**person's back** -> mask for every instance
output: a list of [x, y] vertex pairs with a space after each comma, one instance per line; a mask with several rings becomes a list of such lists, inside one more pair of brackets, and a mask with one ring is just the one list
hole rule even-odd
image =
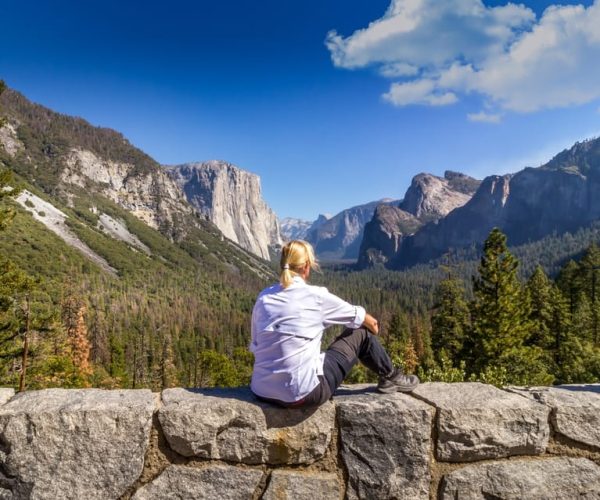
[[[328, 400], [358, 359], [378, 374], [391, 390], [411, 390], [419, 383], [416, 377], [403, 375], [393, 367], [388, 355], [371, 332], [378, 333], [378, 322], [361, 307], [352, 305], [331, 293], [325, 288], [306, 284], [311, 269], [317, 267], [313, 249], [307, 242], [297, 240], [286, 244], [282, 250], [280, 283], [264, 290], [260, 293], [253, 310], [251, 350], [255, 357], [251, 386], [252, 391], [260, 398], [286, 406], [295, 406], [320, 404]], [[340, 324], [349, 327], [336, 340], [325, 353], [319, 352], [324, 329], [333, 324]], [[385, 389], [385, 383], [380, 382], [380, 389]]]

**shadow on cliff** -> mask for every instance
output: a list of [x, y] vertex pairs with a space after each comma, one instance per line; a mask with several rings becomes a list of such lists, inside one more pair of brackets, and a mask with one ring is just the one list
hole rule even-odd
[[318, 411], [319, 407], [293, 408], [285, 408], [266, 402], [259, 400], [250, 390], [246, 385], [245, 387], [229, 388], [186, 388], [186, 390], [192, 393], [211, 397], [235, 400], [254, 405], [260, 408], [265, 417], [267, 428], [280, 428], [293, 426], [301, 423]]

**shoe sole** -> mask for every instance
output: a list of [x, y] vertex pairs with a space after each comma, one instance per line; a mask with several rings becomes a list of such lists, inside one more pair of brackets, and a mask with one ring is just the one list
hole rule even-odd
[[410, 392], [414, 390], [419, 384], [417, 382], [417, 384], [406, 386], [395, 385], [388, 388], [383, 388], [379, 387], [376, 389], [380, 392], [385, 394], [397, 392]]

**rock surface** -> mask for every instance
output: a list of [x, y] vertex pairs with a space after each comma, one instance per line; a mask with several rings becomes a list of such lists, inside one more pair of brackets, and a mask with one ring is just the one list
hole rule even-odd
[[96, 499], [119, 498], [141, 475], [157, 398], [148, 390], [110, 390], [89, 389], [81, 390], [49, 389], [48, 390], [20, 393], [0, 409], [0, 440], [3, 444], [2, 470], [11, 480], [11, 488], [17, 498], [72, 499]]
[[269, 248], [281, 245], [282, 241], [277, 217], [261, 196], [260, 177], [223, 161], [209, 161], [198, 163], [189, 163], [166, 168], [167, 172], [185, 194], [188, 202], [217, 226], [225, 236], [251, 252], [265, 259], [270, 260]]
[[577, 498], [600, 499], [600, 468], [591, 461], [583, 458], [549, 458], [541, 460], [519, 460], [471, 465], [453, 472], [445, 477], [442, 485], [441, 496], [443, 500], [474, 500], [481, 499], [526, 500], [572, 499]]
[[498, 227], [506, 234], [511, 245], [517, 245], [555, 233], [572, 232], [600, 218], [600, 197], [594, 195], [600, 188], [600, 138], [577, 144], [557, 155], [545, 165], [537, 168], [526, 168], [513, 175], [491, 176], [485, 179], [471, 200], [442, 219], [435, 225], [428, 225], [404, 242], [396, 263], [397, 267], [428, 261], [444, 254], [450, 248], [466, 247], [483, 242], [493, 227]]
[[258, 486], [263, 474], [260, 470], [242, 469], [232, 466], [216, 465], [200, 468], [172, 465], [167, 468], [154, 480], [137, 491], [131, 500], [194, 500], [198, 499], [217, 500], [246, 500], [252, 498]]
[[262, 498], [262, 500], [340, 500], [342, 491], [336, 474], [281, 470], [272, 471], [268, 488]]
[[295, 218], [287, 217], [279, 220], [281, 234], [284, 241], [290, 241], [296, 239], [305, 239], [308, 230], [311, 226], [312, 222], [306, 220]]
[[0, 405], [3, 405], [7, 403], [15, 394], [15, 390], [12, 388], [0, 388]]
[[61, 175], [61, 182], [68, 184], [73, 184], [89, 190], [89, 184], [94, 184], [100, 192], [154, 229], [159, 229], [176, 225], [177, 218], [188, 217], [192, 214], [191, 208], [186, 201], [180, 189], [176, 184], [159, 165], [142, 169], [133, 164], [109, 160], [100, 157], [89, 150], [74, 148], [66, 156], [64, 161], [65, 167]]
[[551, 418], [552, 424], [556, 432], [571, 439], [600, 449], [600, 384], [590, 384], [586, 385], [567, 385], [552, 387], [520, 388], [512, 388], [511, 390], [547, 406], [552, 409]]
[[435, 411], [432, 407], [408, 395], [398, 393], [386, 395], [374, 393], [374, 386], [346, 386], [334, 399], [336, 404], [341, 443], [341, 454], [348, 473], [347, 498], [351, 499], [364, 498], [395, 498], [428, 499], [431, 475], [430, 458], [432, 448], [431, 431]]
[[466, 204], [471, 198], [481, 182], [461, 173], [446, 171], [444, 178], [424, 173], [415, 176], [403, 199], [398, 206], [390, 207], [386, 210], [377, 209], [371, 220], [366, 226], [360, 248], [358, 265], [362, 269], [376, 263], [386, 263], [391, 267], [396, 266], [395, 261], [402, 252], [405, 244], [404, 240], [409, 236], [420, 233], [420, 228], [430, 222], [438, 221], [456, 209]]
[[[424, 223], [444, 217], [454, 209], [467, 203], [475, 192], [479, 184], [476, 180], [462, 174], [450, 173], [445, 174], [451, 178], [441, 178], [424, 172], [413, 177], [411, 184], [399, 206], [403, 210], [411, 214]], [[461, 177], [472, 182], [473, 189], [468, 191], [463, 188], [469, 184], [457, 186], [455, 182]]]
[[360, 245], [363, 238], [363, 233], [366, 223], [370, 221], [377, 206], [382, 204], [387, 205], [397, 202], [390, 199], [384, 199], [348, 208], [329, 218], [322, 216], [307, 230], [305, 239], [313, 245], [318, 256], [323, 259], [356, 259], [359, 254]]
[[394, 257], [399, 251], [404, 237], [414, 233], [422, 224], [415, 216], [395, 206], [380, 205], [376, 208], [372, 220], [365, 225], [364, 234], [359, 252], [358, 267], [363, 269], [379, 263], [384, 264]]
[[547, 446], [550, 433], [548, 407], [494, 387], [478, 383], [423, 383], [414, 391], [414, 395], [435, 406], [438, 410], [437, 425], [437, 458], [442, 461], [463, 462], [525, 454], [536, 455], [543, 453]]
[[165, 390], [162, 395], [163, 405], [159, 412], [159, 419], [166, 438], [172, 449], [184, 456], [194, 456], [250, 464], [305, 464], [314, 462], [324, 456], [332, 436], [335, 424], [335, 410], [333, 404], [329, 402], [316, 409], [285, 409], [258, 401], [247, 388], [216, 390], [188, 390], [179, 388]]

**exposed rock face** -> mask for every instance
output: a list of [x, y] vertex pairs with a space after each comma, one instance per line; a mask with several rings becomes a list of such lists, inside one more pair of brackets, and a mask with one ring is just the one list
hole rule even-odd
[[306, 239], [313, 245], [318, 256], [323, 259], [357, 259], [365, 225], [372, 217], [376, 207], [381, 204], [391, 204], [395, 201], [387, 199], [356, 206], [345, 210], [330, 218], [326, 219], [322, 216], [309, 228], [306, 234]]
[[494, 462], [464, 467], [446, 476], [443, 483], [441, 494], [443, 500], [465, 499], [472, 500], [500, 499], [525, 500], [570, 499], [575, 498], [596, 499], [600, 498], [600, 467], [586, 458], [549, 458], [540, 461], [520, 460], [505, 462]]
[[463, 174], [447, 171], [443, 178], [423, 173], [415, 176], [402, 201], [399, 206], [375, 211], [372, 219], [366, 226], [360, 248], [358, 264], [358, 268], [364, 268], [377, 263], [386, 263], [395, 259], [404, 247], [407, 237], [415, 234], [420, 234], [420, 228], [428, 223], [435, 222], [446, 216], [454, 210], [466, 204], [472, 197], [481, 182]]
[[383, 395], [373, 392], [373, 386], [364, 386], [350, 387], [335, 398], [338, 414], [338, 423], [340, 427], [342, 458], [349, 475], [347, 494], [347, 499], [378, 498], [395, 498], [428, 499], [430, 478], [431, 428], [434, 416], [434, 409], [408, 395], [398, 393], [387, 395]]
[[404, 236], [412, 234], [421, 226], [420, 221], [413, 215], [395, 206], [379, 205], [375, 211], [372, 220], [365, 225], [364, 232], [359, 254], [358, 267], [365, 268], [374, 264], [387, 262], [390, 256], [396, 255], [401, 246]]
[[185, 500], [209, 499], [232, 500], [246, 500], [252, 498], [263, 475], [262, 471], [249, 469], [240, 469], [232, 466], [214, 465], [199, 469], [190, 467], [173, 465], [169, 467], [156, 479], [136, 492], [131, 500], [149, 500], [162, 499]]
[[[446, 178], [441, 178], [430, 174], [422, 173], [414, 177], [410, 186], [407, 191], [403, 200], [400, 204], [401, 209], [413, 215], [423, 223], [443, 217], [456, 208], [464, 205], [471, 197], [474, 192], [466, 193], [461, 190], [454, 189], [454, 184]], [[452, 174], [451, 180], [456, 180], [458, 174]], [[469, 179], [466, 175], [462, 177]]]
[[162, 397], [164, 405], [160, 410], [159, 417], [165, 435], [171, 447], [181, 455], [224, 460], [252, 464], [268, 463], [273, 464], [301, 464], [312, 463], [324, 455], [331, 438], [334, 427], [335, 411], [332, 403], [327, 403], [316, 409], [283, 409], [258, 401], [247, 388], [223, 390], [200, 390], [170, 389], [164, 391]]
[[47, 390], [22, 393], [14, 397], [5, 405], [0, 407], [0, 440], [3, 444], [2, 470], [9, 478], [15, 498], [65, 499], [70, 498], [102, 499], [119, 497], [137, 480], [142, 471], [156, 403], [155, 397], [149, 390], [109, 391], [95, 389], [79, 390], [51, 389]]
[[463, 462], [516, 455], [536, 455], [545, 451], [550, 433], [548, 420], [550, 408], [484, 384], [474, 383], [426, 383], [420, 385], [414, 392], [418, 397], [435, 406], [438, 410], [437, 425], [438, 429], [437, 458], [442, 461]]
[[10, 123], [5, 123], [4, 126], [0, 127], [0, 144], [10, 156], [14, 156], [21, 151], [24, 150], [24, 146], [17, 136], [15, 127]]
[[532, 400], [548, 406], [552, 411], [551, 417], [553, 426], [556, 432], [572, 440], [591, 446], [600, 448], [600, 387], [596, 385], [565, 385], [553, 387], [542, 387], [522, 389], [511, 389]]
[[498, 227], [506, 234], [510, 245], [516, 245], [539, 239], [549, 234], [573, 231], [600, 218], [600, 199], [597, 195], [600, 189], [600, 138], [577, 144], [570, 149], [562, 152], [545, 165], [538, 168], [527, 168], [513, 175], [487, 177], [477, 192], [468, 203], [452, 212], [435, 225], [427, 225], [413, 236], [406, 238], [391, 267], [400, 267], [430, 260], [440, 256], [451, 248], [459, 248], [482, 243], [493, 228]]
[[265, 259], [270, 259], [269, 248], [278, 246], [282, 244], [278, 219], [262, 198], [259, 177], [223, 161], [210, 161], [201, 163], [190, 163], [166, 168], [167, 172], [185, 194], [189, 203], [216, 225], [226, 237], [234, 241], [244, 248]]
[[282, 238], [286, 241], [289, 241], [297, 239], [305, 239], [308, 229], [312, 226], [312, 222], [300, 219], [287, 217], [289, 218], [284, 218], [279, 221]]
[[270, 479], [269, 486], [261, 500], [315, 500], [319, 499], [328, 500], [338, 500], [341, 496], [341, 488], [337, 476], [331, 473], [320, 473], [284, 470], [273, 471]]
[[102, 194], [127, 210], [154, 229], [161, 229], [176, 225], [176, 219], [191, 215], [192, 211], [175, 182], [159, 167], [154, 168], [138, 169], [132, 164], [107, 160], [100, 158], [89, 150], [73, 149], [65, 158], [65, 168], [61, 174], [61, 180], [65, 183], [87, 188], [90, 183], [95, 183]]

